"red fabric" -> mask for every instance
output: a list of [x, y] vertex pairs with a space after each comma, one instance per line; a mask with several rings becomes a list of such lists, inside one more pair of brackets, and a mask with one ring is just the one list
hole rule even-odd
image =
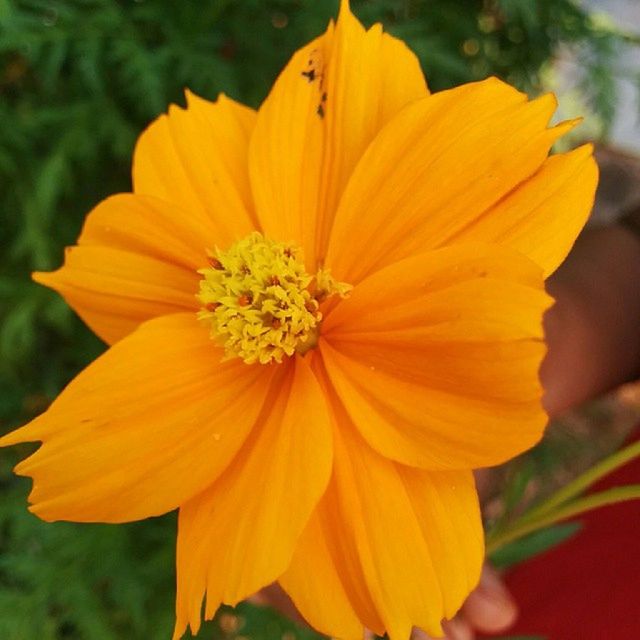
[[[640, 500], [601, 508], [579, 519], [585, 526], [577, 535], [548, 552], [513, 569], [507, 577], [507, 584], [517, 600], [521, 611], [518, 623], [507, 635], [538, 635], [550, 640], [640, 640]], [[594, 487], [594, 491], [620, 485], [640, 483], [640, 460], [636, 460], [616, 472]]]

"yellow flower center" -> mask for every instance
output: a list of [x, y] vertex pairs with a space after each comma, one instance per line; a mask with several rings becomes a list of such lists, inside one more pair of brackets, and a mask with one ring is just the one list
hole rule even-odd
[[211, 322], [211, 336], [224, 346], [227, 357], [241, 357], [247, 364], [281, 362], [284, 356], [291, 356], [296, 352], [303, 354], [317, 344], [319, 326], [322, 318], [319, 304], [332, 295], [347, 296], [352, 287], [335, 281], [326, 270], [322, 269], [313, 277], [306, 272], [299, 248], [265, 238], [257, 231], [230, 246], [227, 251], [217, 250], [209, 256], [209, 266], [199, 271], [202, 276], [198, 298], [202, 305], [198, 317]]

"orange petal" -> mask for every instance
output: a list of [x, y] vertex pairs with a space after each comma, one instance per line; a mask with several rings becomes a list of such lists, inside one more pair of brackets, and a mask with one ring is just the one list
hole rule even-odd
[[200, 276], [195, 271], [163, 259], [121, 249], [83, 244], [79, 246], [66, 248], [64, 265], [56, 271], [48, 273], [41, 272], [33, 274], [34, 280], [59, 292], [97, 335], [111, 345], [137, 328], [140, 323], [152, 318], [198, 308], [196, 296]]
[[[364, 591], [367, 604], [358, 603], [357, 591], [350, 597], [348, 592], [354, 581], [354, 574], [351, 567], [337, 565], [337, 554], [332, 555], [329, 544], [337, 541], [324, 529], [330, 525], [325, 520], [330, 514], [320, 508], [315, 511], [297, 543], [294, 555], [288, 569], [279, 579], [280, 584], [292, 599], [297, 609], [312, 627], [326, 635], [344, 640], [362, 640], [364, 620], [368, 618], [374, 621], [371, 626], [381, 631], [382, 627], [361, 575], [358, 577], [361, 587], [360, 591]], [[356, 609], [366, 611], [358, 616]], [[375, 613], [367, 615], [366, 609]]]
[[[443, 245], [535, 172], [543, 163], [552, 144], [575, 123], [567, 123], [548, 129], [547, 124], [556, 106], [555, 97], [548, 95], [527, 103], [526, 97], [498, 80], [490, 79], [432, 95], [404, 109], [378, 135], [362, 157], [345, 190], [336, 215], [326, 261], [337, 279], [355, 284], [368, 274], [402, 258]], [[576, 235], [572, 225], [568, 233]]]
[[256, 227], [248, 178], [247, 157], [249, 138], [254, 125], [255, 112], [222, 95], [214, 104], [187, 91], [187, 109], [171, 106], [168, 115], [162, 115], [145, 130], [139, 139], [134, 153], [133, 170], [134, 192], [139, 195], [153, 196], [175, 205], [189, 216], [190, 224], [200, 229], [203, 243], [210, 248], [217, 246], [224, 248], [247, 234]]
[[326, 318], [320, 347], [331, 382], [354, 423], [371, 446], [386, 456], [412, 466], [433, 469], [473, 468], [501, 463], [532, 446], [541, 436], [547, 419], [540, 402], [542, 392], [537, 373], [545, 351], [541, 319], [551, 300], [544, 292], [541, 269], [523, 256], [499, 246], [455, 245], [401, 261], [372, 275], [355, 288], [350, 299], [343, 302]]
[[220, 362], [222, 352], [209, 340], [207, 328], [198, 322], [193, 314], [180, 314], [150, 321], [114, 346], [75, 378], [46, 412], [27, 425], [0, 439], [0, 446], [41, 439], [43, 444], [36, 452], [16, 467], [16, 473], [33, 477], [34, 485], [30, 498], [32, 511], [45, 520], [66, 520], [90, 522], [124, 522], [159, 515], [175, 508], [211, 484], [229, 464], [257, 420], [269, 389], [273, 368], [260, 366], [250, 367], [238, 360]]
[[[78, 241], [78, 245], [108, 247], [157, 259], [193, 271], [206, 266], [207, 256], [206, 249], [213, 247], [205, 241], [206, 233], [189, 214], [175, 205], [153, 197], [130, 194], [118, 194], [105, 199], [90, 212], [86, 219]], [[214, 240], [209, 229], [210, 241]]]
[[330, 418], [322, 392], [306, 360], [298, 357], [293, 362], [278, 366], [277, 388], [251, 437], [229, 468], [210, 488], [180, 508], [177, 560], [178, 574], [177, 617], [175, 638], [181, 637], [189, 624], [195, 635], [200, 625], [202, 599], [206, 591], [206, 618], [212, 618], [220, 603], [234, 604], [276, 579], [289, 564], [298, 538], [328, 482], [332, 457]]
[[452, 619], [472, 590], [477, 586], [484, 557], [484, 535], [478, 498], [472, 473], [468, 471], [427, 472], [402, 466], [396, 466], [432, 558], [443, 598], [443, 618]]
[[279, 77], [270, 95], [260, 109], [250, 148], [250, 172], [258, 216], [267, 235], [286, 241], [295, 241], [302, 246], [310, 268], [316, 265], [316, 256], [322, 256], [335, 210], [345, 184], [366, 147], [383, 125], [408, 103], [427, 94], [427, 88], [417, 59], [403, 43], [382, 32], [381, 25], [375, 25], [367, 32], [352, 14], [344, 0], [335, 29], [331, 25], [326, 33], [297, 52]]
[[552, 273], [563, 261], [588, 218], [593, 205], [598, 178], [598, 169], [592, 154], [592, 145], [585, 145], [569, 153], [552, 156], [542, 166], [539, 171], [509, 194], [457, 235], [455, 242], [470, 240], [504, 244], [520, 251], [542, 266], [546, 277]]
[[[402, 467], [378, 455], [354, 432], [347, 416], [337, 409], [339, 428], [334, 437], [334, 471], [331, 483], [312, 521], [301, 539], [301, 552], [293, 558], [299, 564], [283, 576], [283, 584], [304, 615], [321, 630], [337, 637], [354, 637], [355, 625], [342, 598], [342, 593], [348, 594], [352, 608], [359, 611], [360, 623], [370, 625], [380, 636], [386, 630], [392, 640], [407, 640], [413, 625], [418, 626], [435, 636], [441, 635], [440, 622], [443, 617], [452, 617], [478, 581], [484, 554], [482, 529], [478, 502], [471, 471], [429, 472]], [[340, 605], [332, 610], [321, 602], [328, 592]], [[375, 612], [361, 613], [369, 601]], [[342, 591], [335, 586], [335, 575], [343, 584]], [[315, 571], [321, 563], [330, 563], [330, 567]], [[306, 568], [307, 582], [302, 579]]]
[[111, 344], [134, 330], [141, 322], [159, 316], [195, 308], [199, 277], [196, 270], [206, 265], [207, 245], [203, 238], [205, 234], [194, 219], [176, 206], [153, 197], [119, 194], [106, 199], [94, 208], [87, 217], [78, 241], [80, 246], [67, 250], [65, 265], [56, 272], [34, 274], [35, 280], [58, 291], [100, 337]]

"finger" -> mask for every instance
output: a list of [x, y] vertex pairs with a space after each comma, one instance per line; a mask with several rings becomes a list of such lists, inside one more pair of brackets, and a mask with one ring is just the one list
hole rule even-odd
[[481, 505], [492, 495], [496, 488], [497, 484], [496, 480], [498, 475], [492, 469], [484, 468], [473, 470], [477, 490], [480, 497]]
[[466, 621], [475, 629], [487, 633], [494, 633], [506, 630], [515, 622], [518, 612], [516, 603], [506, 588], [497, 572], [489, 566], [485, 566], [478, 586], [474, 592], [469, 596], [462, 609], [462, 613]]
[[308, 628], [308, 624], [302, 617], [289, 597], [277, 582], [266, 587], [247, 599], [251, 603], [258, 606], [269, 606], [288, 618], [301, 625]]
[[[248, 598], [247, 601], [254, 605], [270, 607], [274, 609], [284, 616], [294, 621], [305, 628], [310, 628], [309, 625], [300, 614], [290, 598], [278, 583], [273, 583]], [[363, 629], [363, 640], [373, 640], [376, 638], [375, 634], [367, 629]]]
[[445, 638], [448, 640], [475, 640], [475, 634], [472, 628], [467, 621], [461, 618], [455, 618], [443, 623], [443, 630], [445, 633]]
[[[439, 640], [475, 640], [475, 633], [469, 624], [463, 618], [456, 618], [448, 621], [444, 621], [442, 626], [445, 636]], [[427, 635], [423, 630], [415, 628], [412, 633], [411, 640], [434, 640], [431, 636]]]

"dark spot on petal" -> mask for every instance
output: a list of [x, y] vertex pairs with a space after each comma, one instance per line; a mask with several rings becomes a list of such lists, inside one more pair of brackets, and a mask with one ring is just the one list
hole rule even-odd
[[314, 81], [316, 77], [316, 71], [313, 67], [307, 71], [302, 71], [301, 75], [307, 78], [308, 82], [310, 82], [310, 83]]

